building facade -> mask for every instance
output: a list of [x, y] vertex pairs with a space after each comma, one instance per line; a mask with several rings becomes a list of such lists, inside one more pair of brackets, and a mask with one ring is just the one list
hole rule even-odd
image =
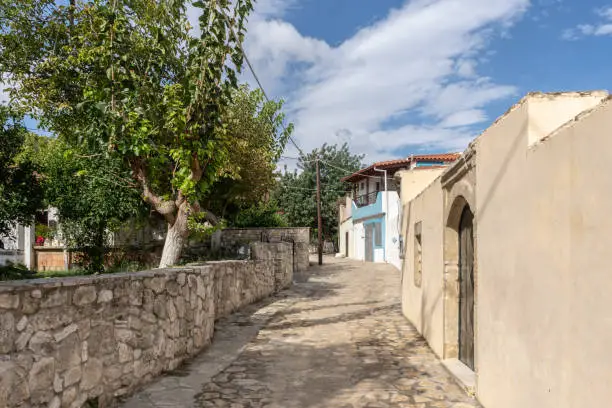
[[402, 204], [398, 192], [401, 188], [412, 190], [424, 187], [423, 183], [418, 183], [419, 177], [415, 177], [415, 182], [402, 185], [395, 176], [400, 172], [408, 171], [417, 174], [436, 174], [455, 160], [460, 154], [451, 153], [447, 154], [419, 155], [397, 160], [378, 162], [343, 179], [344, 181], [352, 184], [351, 192], [340, 205], [339, 214], [339, 240], [340, 254], [353, 259], [369, 262], [387, 262], [401, 269], [401, 244]]
[[[612, 180], [605, 170], [612, 156], [612, 101], [604, 91], [583, 93], [529, 94], [473, 141], [458, 161], [440, 174], [420, 194], [404, 200], [403, 219], [405, 257], [402, 270], [402, 310], [452, 372], [471, 389], [486, 408], [532, 407], [545, 408], [572, 408], [609, 405], [612, 395], [609, 380], [612, 376], [612, 357], [608, 351], [612, 340], [612, 275], [609, 268], [607, 239], [612, 226], [609, 210], [612, 206]], [[410, 175], [400, 173], [401, 182]]]

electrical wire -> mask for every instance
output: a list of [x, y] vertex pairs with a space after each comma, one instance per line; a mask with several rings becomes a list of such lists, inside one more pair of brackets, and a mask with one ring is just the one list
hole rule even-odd
[[[248, 67], [257, 83], [265, 98], [269, 102], [271, 101], [266, 92], [250, 61], [244, 48], [242, 42], [238, 41], [239, 38], [235, 31], [233, 26], [230, 23], [229, 27], [237, 41], [239, 47], [243, 55]], [[295, 141], [289, 134], [289, 139], [296, 148], [300, 154], [300, 155], [304, 156], [304, 152]], [[280, 123], [286, 133], [287, 130], [284, 123]], [[230, 18], [226, 16], [228, 19]]]
[[[343, 171], [350, 175], [358, 173], [358, 172], [362, 170], [359, 170], [355, 172], [333, 165], [328, 162], [321, 160], [320, 161], [320, 162], [338, 170]], [[358, 174], [361, 176], [376, 179], [382, 179], [385, 177], [377, 176], [373, 176], [362, 174]]]

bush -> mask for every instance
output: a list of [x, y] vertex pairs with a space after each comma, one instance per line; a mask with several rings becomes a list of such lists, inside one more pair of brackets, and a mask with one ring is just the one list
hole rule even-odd
[[27, 269], [25, 265], [9, 263], [5, 266], [0, 266], [0, 281], [16, 280], [27, 279], [31, 279], [36, 278], [36, 273]]
[[286, 227], [288, 224], [284, 216], [280, 214], [279, 210], [275, 203], [268, 202], [249, 207], [239, 212], [234, 221], [233, 226], [239, 228], [245, 228], [256, 227], [263, 228]]

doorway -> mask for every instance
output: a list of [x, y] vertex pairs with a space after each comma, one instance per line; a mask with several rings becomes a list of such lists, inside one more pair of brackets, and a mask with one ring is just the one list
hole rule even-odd
[[366, 224], [365, 227], [365, 261], [369, 262], [373, 262], [374, 258], [373, 253], [373, 242], [374, 228], [374, 224]]
[[345, 235], [345, 256], [348, 257], [349, 257], [349, 232], [346, 232]]
[[473, 230], [473, 215], [468, 205], [466, 205], [461, 214], [459, 229], [459, 246], [458, 250], [459, 258], [459, 337], [458, 341], [459, 355], [459, 359], [474, 371], [474, 253]]

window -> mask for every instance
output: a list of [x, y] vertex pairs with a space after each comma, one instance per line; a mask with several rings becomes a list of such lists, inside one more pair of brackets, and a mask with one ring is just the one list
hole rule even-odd
[[362, 182], [361, 185], [361, 190], [364, 190], [365, 188], [365, 183]]
[[379, 222], [374, 224], [374, 245], [377, 247], [381, 247], [383, 246], [382, 241], [382, 224]]
[[414, 283], [416, 287], [421, 287], [422, 279], [422, 241], [421, 226], [421, 222], [417, 222], [414, 227], [415, 234], [414, 241]]
[[380, 191], [380, 182], [376, 182], [376, 190], [377, 192]]

